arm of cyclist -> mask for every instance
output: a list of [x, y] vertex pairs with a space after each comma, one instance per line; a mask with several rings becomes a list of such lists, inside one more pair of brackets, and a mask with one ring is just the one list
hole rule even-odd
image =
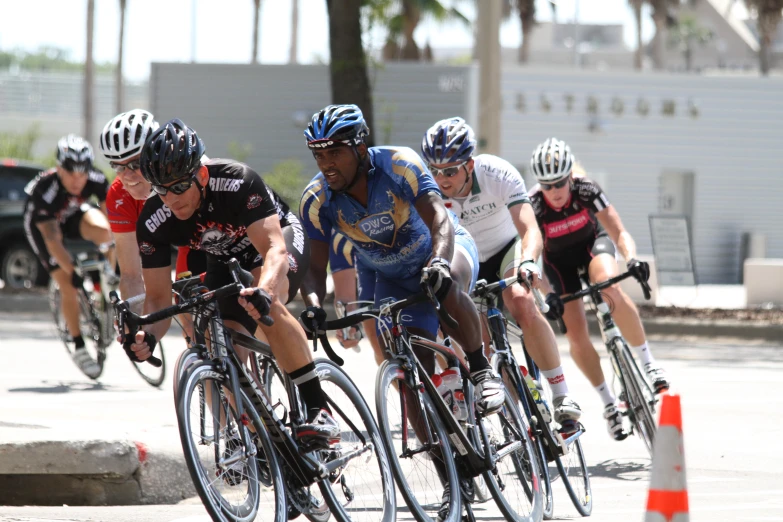
[[641, 282], [647, 281], [650, 275], [649, 266], [647, 262], [637, 260], [636, 244], [631, 235], [624, 227], [620, 217], [615, 208], [610, 205], [595, 214], [601, 224], [606, 230], [612, 240], [617, 246], [620, 253], [627, 262], [627, 266], [628, 270], [634, 273], [634, 277]]
[[541, 233], [537, 223], [533, 208], [530, 204], [524, 203], [512, 206], [509, 210], [511, 214], [514, 225], [522, 241], [522, 262], [519, 268], [520, 272], [524, 271], [528, 279], [533, 287], [541, 289], [541, 275], [540, 270], [536, 262], [542, 251], [543, 245], [543, 241]]
[[[332, 276], [334, 284], [334, 297], [335, 303], [340, 302], [346, 304], [345, 312], [349, 312], [356, 308], [356, 304], [348, 305], [346, 303], [353, 303], [357, 300], [356, 281], [356, 270], [353, 268], [348, 268], [337, 272], [333, 272]], [[345, 339], [344, 330], [340, 329], [336, 331], [336, 336], [341, 345], [346, 349], [355, 347], [359, 345], [360, 339], [357, 335], [358, 327], [356, 326], [350, 328], [351, 339]]]
[[450, 261], [453, 257], [454, 249], [454, 228], [447, 211], [439, 195], [434, 192], [429, 192], [418, 198], [415, 203], [415, 207], [425, 224], [429, 225], [432, 241], [432, 254], [428, 266], [434, 268], [429, 277], [429, 283], [439, 300], [445, 298], [452, 283], [450, 271]]
[[[141, 261], [135, 232], [119, 233], [114, 233], [116, 249], [116, 253], [121, 275], [119, 287], [122, 298], [126, 300], [131, 297], [143, 294], [145, 290], [142, 275]], [[133, 313], [139, 313], [142, 309], [141, 304], [132, 306]]]
[[329, 260], [329, 243], [311, 238], [310, 243], [310, 266], [301, 286], [301, 292], [306, 308], [300, 316], [302, 323], [309, 332], [310, 328], [310, 321], [307, 317], [308, 313], [316, 314], [316, 318], [319, 322], [319, 330], [322, 326], [321, 322], [325, 322], [326, 315], [321, 306], [326, 294], [326, 290], [327, 268]]
[[240, 294], [239, 302], [253, 319], [259, 320], [262, 316], [271, 315], [271, 304], [276, 301], [285, 302], [288, 292], [286, 276], [289, 268], [288, 256], [283, 235], [277, 214], [274, 214], [254, 222], [247, 228], [247, 235], [253, 245], [262, 257], [264, 261], [257, 287], [243, 289]]
[[[75, 275], [73, 262], [70, 255], [64, 246], [62, 233], [56, 220], [52, 219], [35, 223], [42, 235], [48, 251], [57, 261], [60, 267], [68, 274]], [[73, 277], [74, 286], [79, 282]]]
[[[171, 305], [172, 285], [171, 280], [171, 267], [147, 268], [143, 269], [144, 290], [146, 295], [143, 307], [143, 314], [156, 312]], [[153, 353], [158, 341], [165, 335], [171, 325], [171, 317], [145, 327], [135, 334], [134, 342], [127, 341], [123, 346], [131, 359], [137, 358], [140, 362], [148, 359]]]

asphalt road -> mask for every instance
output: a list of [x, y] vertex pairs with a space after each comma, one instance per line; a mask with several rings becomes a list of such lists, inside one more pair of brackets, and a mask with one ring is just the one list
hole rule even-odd
[[[657, 339], [651, 344], [658, 359], [662, 361], [682, 394], [686, 463], [692, 521], [783, 521], [783, 457], [774, 444], [783, 438], [783, 397], [778, 390], [783, 368], [783, 344], [728, 339]], [[179, 443], [175, 425], [170, 376], [160, 391], [149, 386], [136, 375], [117, 344], [110, 351], [106, 369], [98, 384], [89, 380], [74, 367], [43, 314], [0, 314], [0, 433], [15, 429], [70, 430], [153, 441], [176, 449]], [[650, 460], [640, 440], [632, 438], [617, 444], [606, 435], [598, 397], [572, 363], [562, 342], [564, 365], [569, 386], [584, 411], [583, 422], [588, 430], [582, 441], [590, 469], [594, 501], [593, 520], [612, 522], [642, 519], [649, 480]], [[200, 522], [209, 520], [197, 497], [175, 505], [95, 507], [0, 507], [0, 521], [29, 521]], [[374, 397], [374, 363], [368, 346], [359, 354], [346, 352], [346, 369], [367, 397]], [[562, 485], [555, 486], [555, 519], [562, 520], [580, 518], [571, 505]], [[170, 368], [185, 343], [173, 333], [165, 339]], [[492, 502], [474, 507], [480, 520], [502, 520]], [[400, 520], [412, 519], [400, 499]]]

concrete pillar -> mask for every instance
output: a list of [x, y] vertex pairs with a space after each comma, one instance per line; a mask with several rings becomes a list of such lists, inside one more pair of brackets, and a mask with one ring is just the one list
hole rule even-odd
[[479, 64], [479, 126], [478, 131], [479, 151], [483, 153], [500, 154], [500, 120], [501, 100], [500, 77], [500, 50], [499, 33], [503, 0], [483, 0], [476, 3], [478, 14], [477, 32], [476, 36], [477, 56]]

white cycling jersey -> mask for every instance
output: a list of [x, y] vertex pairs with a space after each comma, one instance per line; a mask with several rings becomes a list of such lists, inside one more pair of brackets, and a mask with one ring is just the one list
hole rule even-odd
[[523, 178], [516, 168], [507, 161], [494, 155], [483, 154], [473, 157], [474, 162], [473, 183], [470, 195], [464, 198], [444, 198], [446, 206], [459, 216], [461, 225], [467, 229], [477, 244], [480, 262], [484, 262], [497, 253], [518, 235], [511, 216], [509, 209], [517, 204], [530, 203]]

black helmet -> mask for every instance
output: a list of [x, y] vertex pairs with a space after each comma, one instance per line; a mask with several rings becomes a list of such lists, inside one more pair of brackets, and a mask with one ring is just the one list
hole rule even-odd
[[153, 132], [147, 140], [142, 149], [140, 159], [140, 166], [143, 177], [153, 185], [164, 185], [189, 176], [200, 166], [201, 158], [205, 151], [205, 146], [194, 130], [178, 119], [173, 119]]

